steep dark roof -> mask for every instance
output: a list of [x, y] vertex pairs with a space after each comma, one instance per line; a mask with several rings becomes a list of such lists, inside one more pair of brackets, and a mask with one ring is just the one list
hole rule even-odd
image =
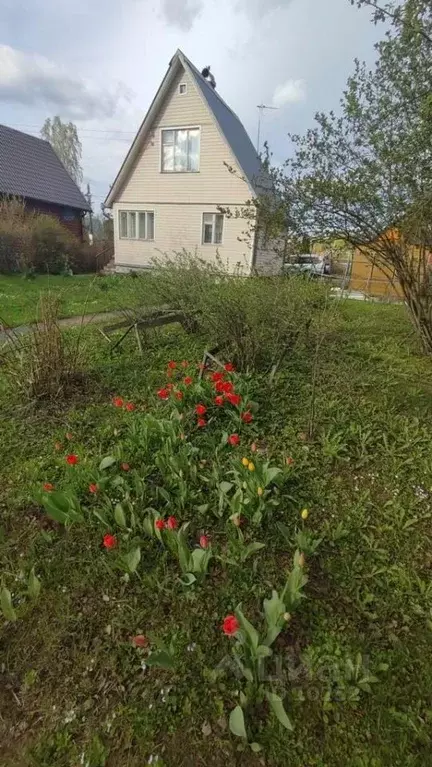
[[251, 186], [255, 188], [262, 181], [261, 174], [261, 164], [255, 148], [246, 130], [238, 117], [202, 75], [199, 71], [186, 56], [182, 54], [194, 77], [196, 83], [204, 97], [220, 128], [226, 140]]
[[14, 195], [84, 210], [91, 210], [88, 202], [55, 153], [49, 142], [0, 124], [0, 194]]

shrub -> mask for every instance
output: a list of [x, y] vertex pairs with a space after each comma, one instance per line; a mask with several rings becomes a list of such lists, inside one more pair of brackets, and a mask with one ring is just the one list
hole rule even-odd
[[326, 303], [328, 290], [322, 283], [301, 276], [269, 277], [233, 277], [219, 264], [208, 264], [196, 257], [183, 252], [158, 263], [152, 274], [141, 276], [145, 296], [151, 295], [154, 302], [184, 311], [205, 338], [208, 345], [220, 348], [242, 371], [253, 370], [269, 371], [283, 359], [297, 344], [305, 341], [312, 325], [318, 318]]
[[58, 324], [59, 301], [49, 293], [41, 294], [39, 306], [39, 321], [30, 332], [22, 336], [15, 334], [14, 330], [9, 331], [9, 343], [4, 349], [0, 359], [3, 371], [15, 391], [30, 400], [57, 399], [65, 394], [77, 377], [77, 372], [80, 361], [80, 338], [71, 346], [67, 341]]
[[16, 198], [9, 198], [0, 202], [0, 272], [47, 272], [53, 274], [64, 273], [71, 269], [75, 272], [95, 272], [107, 264], [113, 254], [113, 242], [103, 241], [92, 247], [79, 241], [59, 220], [51, 216], [28, 211], [23, 201]]

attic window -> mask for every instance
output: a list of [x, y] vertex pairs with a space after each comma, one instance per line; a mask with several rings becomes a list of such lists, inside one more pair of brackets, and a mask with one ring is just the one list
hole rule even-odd
[[179, 86], [179, 94], [181, 95], [185, 95], [187, 92], [187, 84], [185, 83], [180, 83]]

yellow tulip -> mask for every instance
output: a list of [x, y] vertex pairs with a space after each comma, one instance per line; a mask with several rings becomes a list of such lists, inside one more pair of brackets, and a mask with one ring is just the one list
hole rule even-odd
[[255, 466], [251, 461], [248, 465], [248, 467], [249, 471], [253, 472], [255, 470]]
[[262, 496], [264, 491], [262, 487], [258, 487], [257, 492], [258, 496]]
[[304, 567], [305, 563], [305, 557], [303, 553], [300, 553], [300, 555], [298, 559], [298, 565], [302, 568]]
[[308, 509], [304, 508], [301, 513], [301, 517], [303, 520], [307, 520], [309, 513]]
[[283, 617], [286, 622], [288, 622], [291, 618], [291, 614], [287, 612], [285, 612]]
[[242, 461], [243, 466], [247, 467], [249, 464], [249, 462], [248, 458], [244, 457], [243, 456]]

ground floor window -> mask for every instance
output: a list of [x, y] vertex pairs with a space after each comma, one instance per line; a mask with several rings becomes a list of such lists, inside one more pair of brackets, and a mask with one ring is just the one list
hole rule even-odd
[[154, 211], [119, 211], [119, 236], [123, 239], [131, 239], [154, 240]]
[[223, 214], [213, 213], [203, 213], [202, 232], [202, 244], [222, 244], [224, 218]]

